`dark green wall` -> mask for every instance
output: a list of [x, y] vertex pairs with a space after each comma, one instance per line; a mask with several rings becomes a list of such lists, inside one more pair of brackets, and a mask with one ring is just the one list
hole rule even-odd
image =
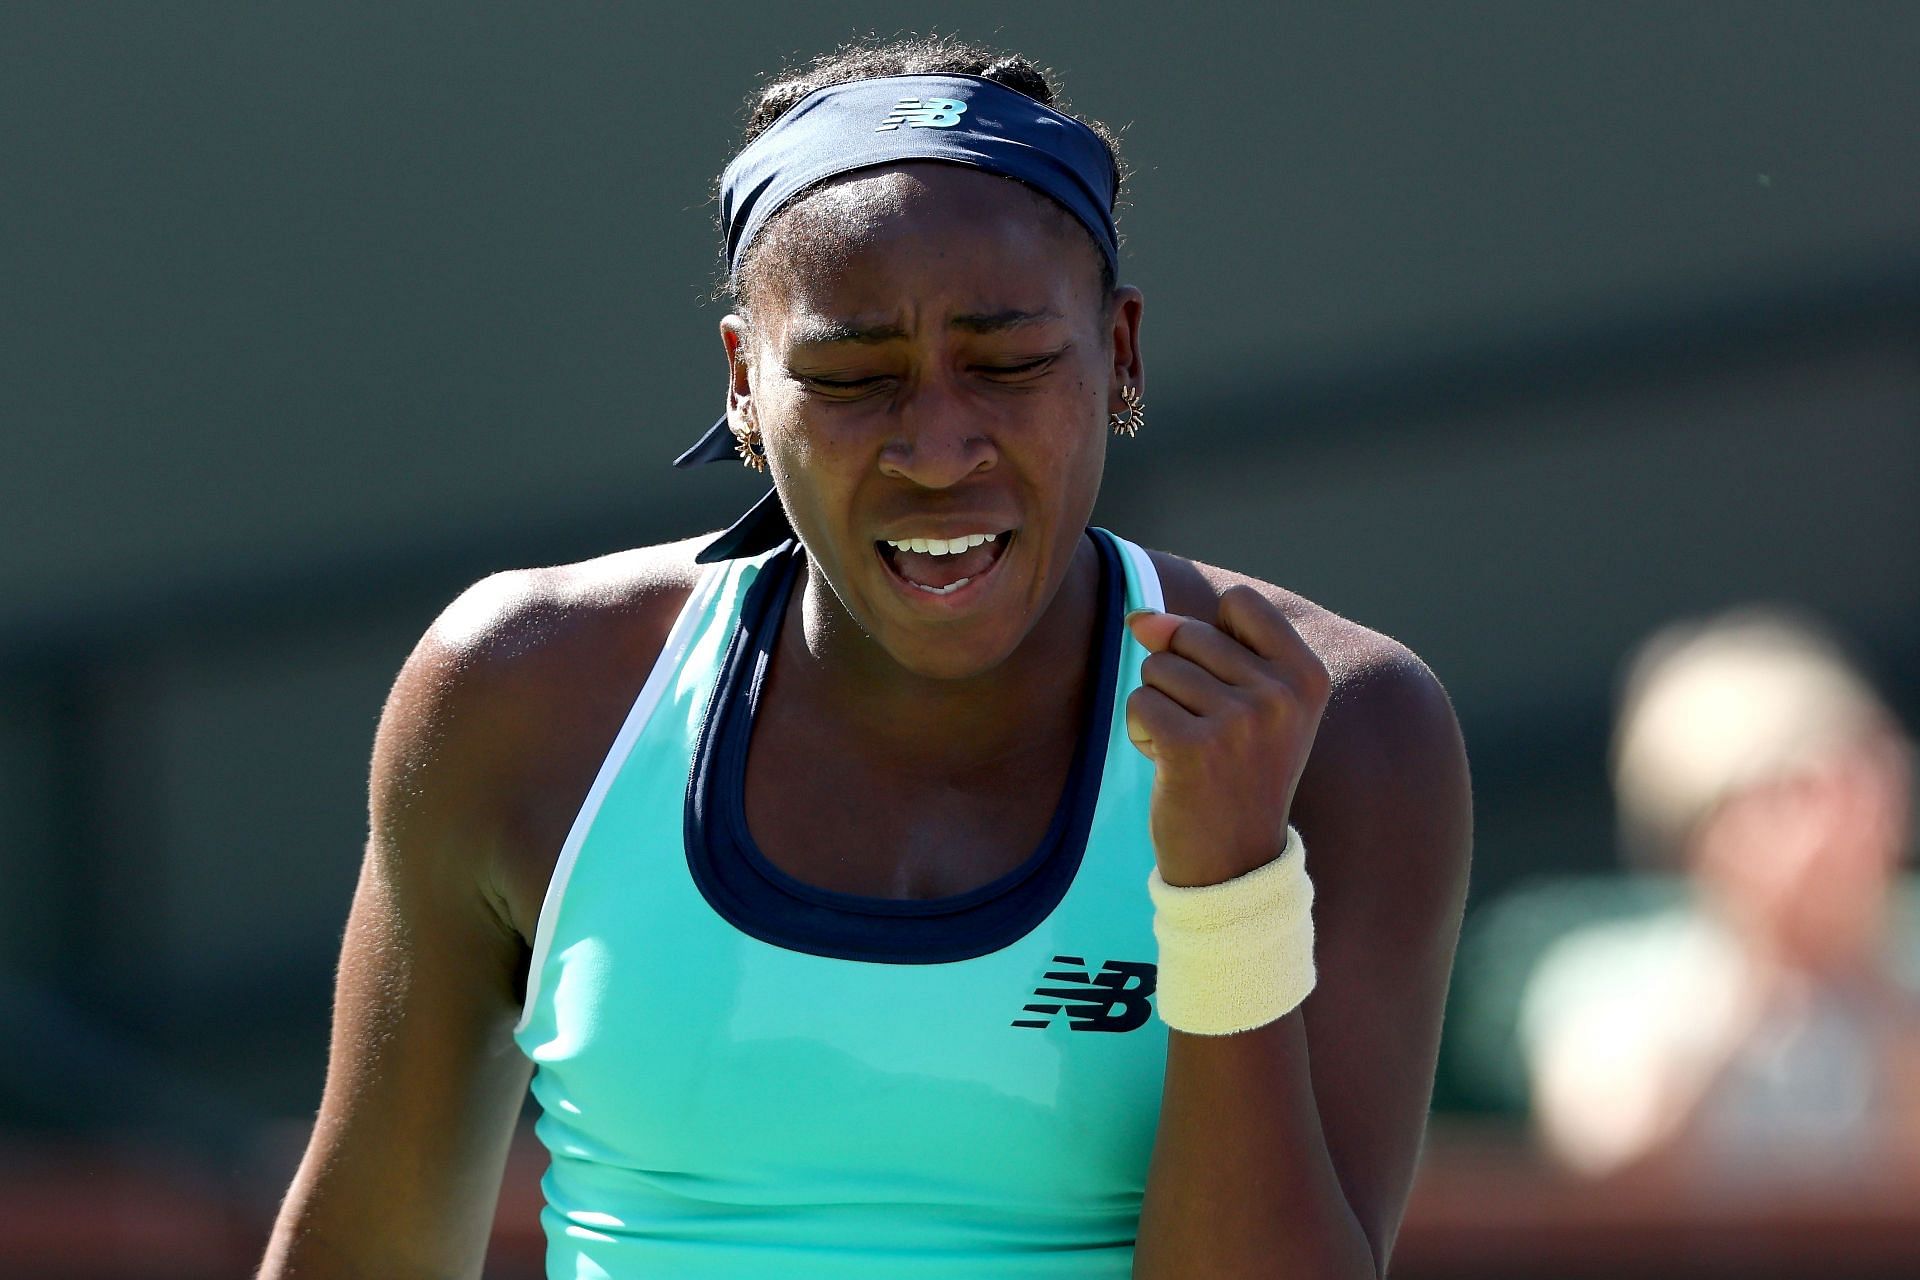
[[[362, 839], [365, 754], [387, 680], [443, 601], [487, 569], [572, 557], [716, 525], [753, 491], [743, 475], [671, 475], [663, 465], [720, 401], [709, 189], [752, 83], [792, 53], [920, 19], [896, 5], [789, 6], [45, 5], [0, 9], [0, 510], [0, 875], [0, 963], [68, 995], [108, 1026], [269, 1111], [303, 1111], [317, 1094], [330, 968]], [[1132, 3], [941, 7], [943, 27], [1024, 49], [1061, 70], [1074, 103], [1122, 129], [1134, 172], [1124, 272], [1148, 293], [1149, 431], [1115, 449], [1101, 518], [1139, 539], [1270, 576], [1413, 644], [1450, 684], [1467, 727], [1480, 787], [1479, 896], [1535, 871], [1606, 864], [1612, 856], [1600, 762], [1614, 663], [1635, 637], [1669, 616], [1762, 595], [1814, 605], [1844, 625], [1915, 710], [1920, 568], [1910, 513], [1920, 501], [1919, 15], [1908, 4], [1602, 6], [1522, 3], [1171, 7]]]

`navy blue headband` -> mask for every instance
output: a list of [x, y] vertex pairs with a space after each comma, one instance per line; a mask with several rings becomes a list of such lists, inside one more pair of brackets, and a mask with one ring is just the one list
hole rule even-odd
[[735, 275], [756, 235], [794, 196], [830, 177], [864, 169], [912, 161], [939, 161], [971, 167], [1019, 180], [1053, 199], [1085, 225], [1116, 276], [1119, 255], [1112, 213], [1117, 184], [1115, 162], [1105, 142], [1085, 124], [1002, 84], [971, 75], [917, 75], [885, 77], [837, 84], [814, 91], [780, 117], [728, 165], [721, 179], [721, 209], [729, 275]]
[[[914, 75], [876, 78], [833, 85], [814, 91], [784, 114], [728, 164], [722, 178], [721, 205], [729, 278], [735, 277], [749, 247], [768, 221], [797, 195], [828, 178], [853, 171], [912, 161], [937, 161], [963, 165], [1019, 180], [1060, 204], [1088, 229], [1111, 274], [1117, 275], [1118, 247], [1112, 212], [1119, 175], [1110, 148], [1090, 127], [1004, 85], [971, 75]], [[770, 493], [699, 555], [702, 562], [758, 553], [792, 536], [775, 494]], [[674, 463], [677, 468], [738, 457], [724, 415]]]

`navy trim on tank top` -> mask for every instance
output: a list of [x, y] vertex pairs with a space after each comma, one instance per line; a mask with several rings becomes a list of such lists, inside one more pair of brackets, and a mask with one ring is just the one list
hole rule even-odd
[[1105, 535], [1089, 530], [1099, 563], [1097, 667], [1068, 779], [1048, 830], [1031, 856], [1010, 872], [969, 892], [940, 898], [908, 900], [842, 893], [811, 886], [785, 873], [759, 852], [747, 829], [744, 808], [745, 768], [751, 729], [780, 625], [797, 578], [802, 552], [796, 545], [775, 552], [749, 587], [702, 723], [691, 767], [684, 817], [686, 855], [695, 883], [709, 904], [727, 921], [751, 936], [788, 949], [834, 958], [901, 964], [951, 963], [985, 955], [1015, 942], [1048, 916], [1062, 899], [1081, 865], [1105, 767], [1122, 641], [1125, 580], [1119, 551]]

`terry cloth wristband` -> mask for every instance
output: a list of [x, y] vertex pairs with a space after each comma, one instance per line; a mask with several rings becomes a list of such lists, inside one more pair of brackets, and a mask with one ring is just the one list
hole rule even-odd
[[1297, 831], [1289, 825], [1284, 849], [1276, 859], [1240, 876], [1218, 884], [1180, 887], [1166, 885], [1156, 865], [1147, 882], [1155, 912], [1153, 929], [1160, 948], [1155, 1006], [1166, 1025], [1192, 1034], [1227, 1035], [1264, 1026], [1298, 1007], [1315, 985], [1311, 907], [1313, 892], [1305, 867], [1305, 848]]

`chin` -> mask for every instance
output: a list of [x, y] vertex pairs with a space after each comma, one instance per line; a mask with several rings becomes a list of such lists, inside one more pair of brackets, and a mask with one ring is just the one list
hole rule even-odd
[[904, 670], [927, 680], [961, 681], [984, 675], [1001, 666], [1018, 647], [1025, 634], [1024, 630], [1019, 634], [1006, 636], [977, 634], [928, 637], [922, 634], [876, 638], [889, 657]]

